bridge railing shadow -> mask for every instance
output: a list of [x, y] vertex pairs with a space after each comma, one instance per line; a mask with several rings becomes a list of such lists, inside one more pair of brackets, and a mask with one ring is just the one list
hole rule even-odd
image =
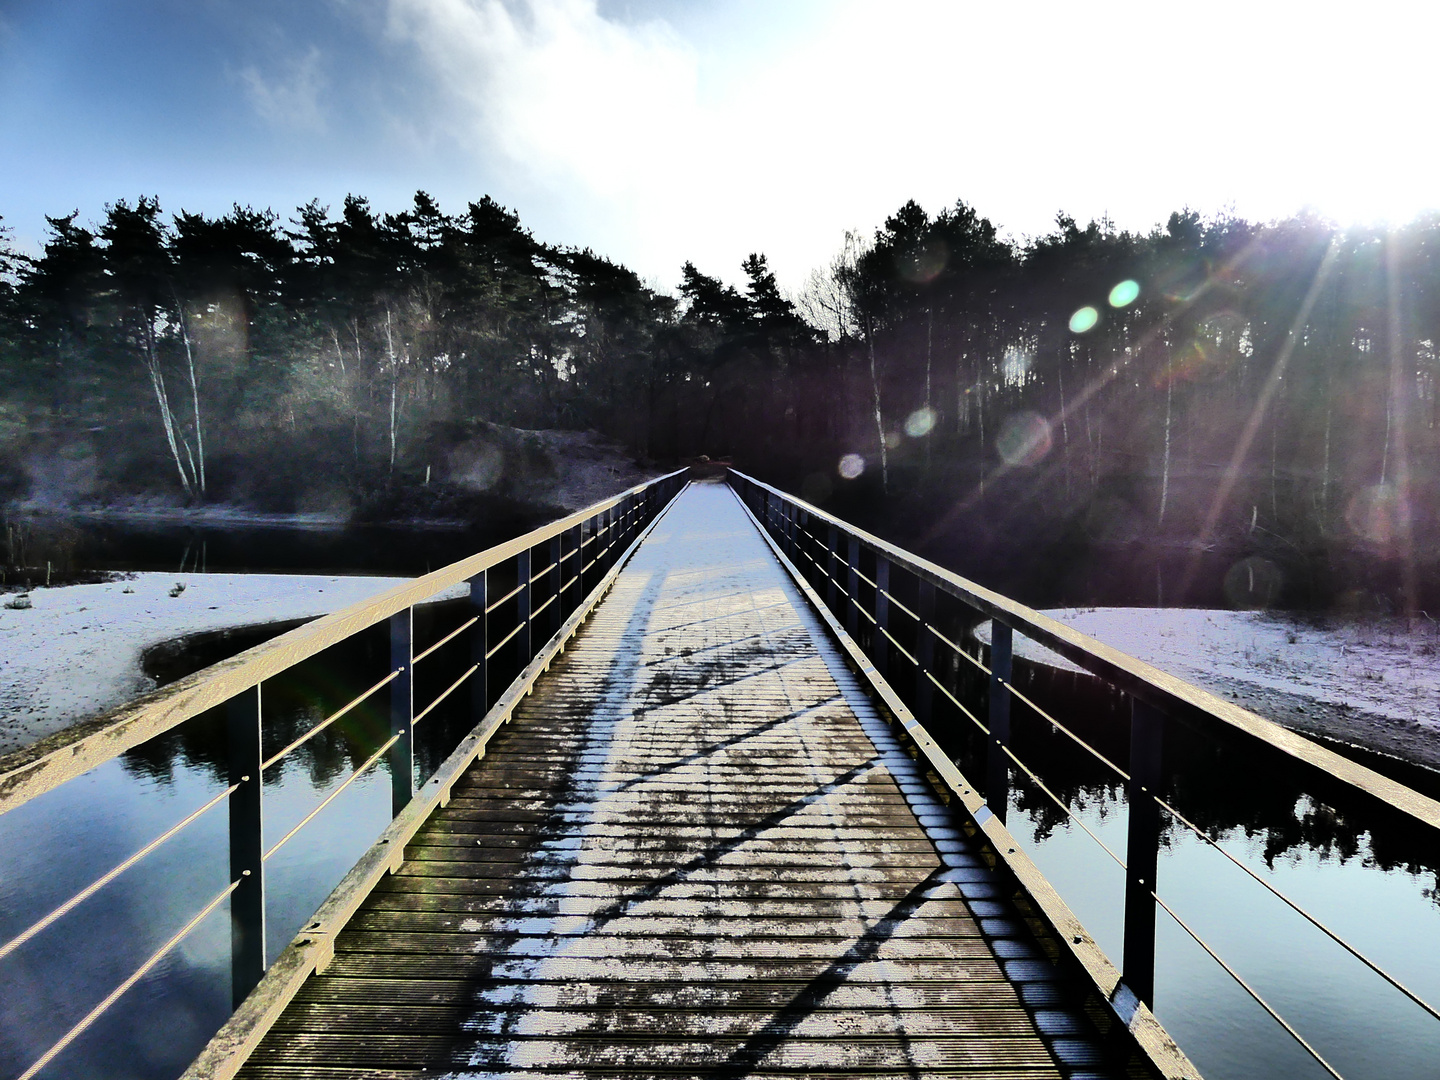
[[[389, 771], [392, 819], [403, 815], [423, 786], [427, 801], [445, 801], [446, 791], [430, 791], [434, 762], [451, 765], [462, 737], [473, 737], [474, 719], [507, 708], [608, 588], [624, 559], [689, 480], [684, 468], [286, 633], [101, 716], [0, 758], [0, 815], [15, 810], [132, 751], [144, 763], [150, 743], [201, 724], [222, 789], [164, 831], [0, 943], [0, 986], [7, 959], [35, 947], [53, 927], [84, 940], [85, 928], [74, 924], [94, 915], [94, 905], [76, 910], [223, 805], [228, 813], [228, 881], [132, 972], [96, 1002], [76, 1001], [68, 1030], [16, 1074], [26, 1080], [41, 1073], [97, 1023], [128, 991], [164, 962], [212, 913], [228, 911], [230, 919], [232, 1007], [238, 1009], [266, 973], [267, 864], [298, 835], [364, 778]], [[388, 641], [388, 665], [378, 656], [370, 685], [299, 732], [288, 728], [277, 739], [273, 706], [262, 711], [262, 689], [312, 658], [383, 629]], [[266, 807], [266, 775], [311, 752], [348, 725], [348, 735], [368, 742], [361, 761], [342, 779], [327, 777], [327, 793], [275, 840], [277, 812]], [[459, 589], [464, 595], [458, 617], [439, 618], [419, 607]], [[57, 859], [71, 858], [87, 838], [81, 834], [47, 837]], [[469, 720], [461, 725], [443, 722], [448, 708]], [[93, 981], [66, 971], [66, 982], [88, 987]]]
[[[1079, 633], [1070, 627], [846, 523], [823, 510], [733, 469], [728, 482], [851, 651], [851, 664], [867, 675], [953, 798], [967, 809], [978, 837], [1038, 904], [1054, 939], [1129, 1028], [1150, 1014], [1155, 994], [1157, 913], [1163, 912], [1325, 1072], [1340, 1075], [1314, 1044], [1208, 939], [1156, 882], [1161, 850], [1183, 834], [1214, 852], [1305, 922], [1309, 929], [1349, 954], [1413, 1007], [1440, 1022], [1437, 1007], [1220, 842], [1230, 827], [1271, 831], [1267, 860], [1308, 829], [1306, 840], [1354, 853], [1362, 837], [1380, 864], [1435, 873], [1440, 803], [1360, 763]], [[1092, 840], [1095, 864], [1117, 866], [1124, 877], [1122, 961], [1113, 963], [1017, 844], [1005, 821], [1013, 805], [1032, 813], [1040, 835], [1060, 824], [1074, 824]], [[1014, 657], [1017, 633], [1066, 659], [1084, 674], [1066, 677], [1065, 693], [1046, 693], [1046, 680]], [[1126, 808], [1125, 847], [1106, 843], [1075, 804], [1094, 794]], [[1335, 808], [1326, 828], [1295, 822], [1296, 795], [1275, 778], [1282, 774], [1316, 804]], [[984, 620], [991, 622], [988, 647], [970, 633]], [[1228, 904], [1243, 919], [1246, 904]]]

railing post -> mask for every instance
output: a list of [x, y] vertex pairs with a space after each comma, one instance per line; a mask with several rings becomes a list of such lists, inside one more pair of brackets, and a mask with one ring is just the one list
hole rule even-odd
[[828, 527], [826, 572], [828, 581], [826, 600], [827, 604], [835, 614], [838, 600], [838, 531], [836, 526], [832, 524]]
[[471, 661], [477, 668], [471, 680], [471, 725], [477, 724], [488, 711], [488, 663], [486, 655], [488, 651], [488, 569], [470, 579], [470, 606], [477, 621], [471, 630]]
[[1013, 664], [1013, 629], [997, 619], [991, 619], [991, 640], [988, 720], [990, 735], [987, 747], [987, 767], [986, 802], [993, 814], [1003, 822], [1008, 808], [1009, 776], [1009, 760], [1005, 750], [1011, 740], [1010, 692]]
[[548, 541], [548, 551], [549, 561], [552, 566], [550, 577], [554, 588], [548, 591], [552, 597], [549, 624], [551, 636], [558, 632], [563, 621], [561, 590], [563, 583], [562, 557], [563, 549], [561, 534], [557, 534]]
[[859, 541], [857, 537], [851, 536], [848, 543], [847, 554], [847, 571], [846, 588], [849, 598], [846, 609], [845, 623], [847, 631], [853, 638], [857, 636], [859, 611], [859, 574], [858, 570], [859, 556]]
[[1136, 699], [1132, 699], [1129, 780], [1127, 784], [1128, 810], [1127, 861], [1124, 928], [1123, 981], [1137, 999], [1148, 1005], [1153, 1004], [1154, 986], [1156, 909], [1152, 893], [1156, 887], [1160, 817], [1157, 801], [1162, 781], [1163, 731], [1164, 717], [1158, 710]]
[[872, 644], [871, 655], [881, 679], [888, 679], [888, 639], [886, 635], [889, 629], [889, 592], [890, 564], [889, 560], [877, 552], [876, 559], [876, 589], [874, 615], [876, 622], [876, 628]]
[[533, 655], [531, 644], [531, 629], [532, 591], [530, 579], [532, 574], [532, 557], [530, 549], [526, 549], [517, 555], [517, 624], [519, 628], [516, 638], [516, 646], [520, 661], [519, 666], [522, 670], [529, 662]]
[[564, 595], [567, 585], [564, 574], [564, 563], [569, 561], [570, 577], [568, 584], [570, 590], [569, 603], [562, 603], [562, 614], [566, 617], [573, 612], [585, 594], [580, 574], [580, 569], [583, 561], [581, 553], [582, 525], [577, 525], [565, 532], [562, 547], [562, 570], [561, 591]]
[[265, 972], [265, 898], [263, 860], [262, 752], [261, 691], [259, 684], [234, 696], [227, 702], [228, 784], [238, 786], [228, 801], [230, 880], [240, 882], [230, 898], [232, 929], [232, 1006], [237, 1009]]
[[390, 685], [390, 734], [397, 737], [389, 752], [388, 757], [392, 783], [392, 817], [397, 815], [408, 805], [413, 793], [413, 608], [408, 607], [390, 617], [391, 670], [399, 673]]
[[930, 725], [933, 709], [933, 684], [930, 677], [934, 664], [934, 637], [930, 630], [936, 611], [936, 586], [931, 582], [921, 579], [918, 584], [918, 596], [916, 654], [917, 664], [915, 698], [916, 702], [915, 713], [918, 722], [926, 726]]

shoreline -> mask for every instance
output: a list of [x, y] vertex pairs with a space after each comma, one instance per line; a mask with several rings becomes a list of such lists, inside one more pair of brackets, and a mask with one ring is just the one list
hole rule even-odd
[[[0, 607], [0, 756], [107, 711], [156, 687], [143, 669], [142, 660], [148, 650], [197, 633], [258, 628], [270, 624], [308, 620], [349, 606], [412, 578], [368, 576], [137, 572], [115, 581], [37, 589], [30, 593], [30, 608]], [[464, 595], [464, 589], [452, 589], [434, 599]]]
[[[1412, 624], [1401, 618], [1369, 618], [1343, 622], [1272, 612], [1166, 608], [1083, 608], [1041, 612], [1096, 639], [1301, 734], [1316, 736], [1440, 772], [1440, 641], [1432, 624], [1422, 619]], [[1015, 657], [1033, 664], [1076, 673], [1081, 668], [1017, 633]], [[989, 621], [974, 628], [974, 637], [989, 644]]]

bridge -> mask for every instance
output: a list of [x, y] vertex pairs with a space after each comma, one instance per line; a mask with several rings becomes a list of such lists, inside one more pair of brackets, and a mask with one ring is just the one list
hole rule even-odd
[[[1440, 1015], [1417, 991], [1220, 845], [1167, 800], [1166, 725], [1201, 722], [1310, 776], [1331, 801], [1372, 803], [1403, 834], [1432, 845], [1440, 803], [733, 471], [715, 476], [676, 473], [272, 640], [98, 720], [0, 760], [0, 813], [32, 804], [146, 741], [208, 716], [224, 728], [223, 787], [189, 815], [0, 944], [0, 965], [23, 954], [86, 901], [223, 804], [228, 818], [228, 880], [132, 972], [14, 1075], [64, 1075], [68, 1052], [205, 921], [229, 915], [231, 1014], [203, 1047], [185, 1077], [755, 1076], [1199, 1077], [1154, 1013], [1157, 912], [1185, 931], [1323, 1076], [1343, 1074], [1156, 889], [1163, 819], [1182, 822], [1430, 1021]], [[387, 772], [391, 821], [278, 955], [267, 956], [267, 869], [278, 851]], [[1045, 792], [1122, 872], [1123, 946], [1119, 966], [1007, 827], [1015, 783]], [[262, 686], [310, 658], [383, 626], [391, 661], [363, 691], [281, 747], [264, 722]], [[280, 836], [263, 777], [313, 738], [379, 701], [387, 724], [361, 763]], [[1124, 759], [1052, 713], [1017, 679], [1011, 640], [1018, 631], [1065, 655], [1125, 702]], [[1019, 717], [1040, 718], [1078, 754], [1113, 771], [1127, 799], [1122, 857], [1017, 753]], [[427, 618], [420, 604], [460, 585], [468, 596], [447, 618]], [[960, 630], [989, 617], [992, 645], [982, 653]], [[423, 673], [446, 656], [443, 676]]]

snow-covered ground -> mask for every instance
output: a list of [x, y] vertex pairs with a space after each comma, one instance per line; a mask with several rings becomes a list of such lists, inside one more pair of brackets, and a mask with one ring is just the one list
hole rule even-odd
[[[1085, 634], [1293, 729], [1324, 735], [1440, 768], [1440, 625], [1428, 619], [1310, 619], [1279, 613], [1196, 609], [1074, 608], [1043, 612]], [[1017, 634], [1016, 651], [1021, 657], [1068, 670], [1079, 670], [1059, 656]], [[977, 636], [988, 642], [989, 623], [977, 629]]]
[[[192, 633], [312, 617], [343, 608], [407, 580], [402, 578], [293, 575], [140, 573], [125, 581], [34, 590], [29, 609], [0, 606], [0, 753], [8, 752], [127, 701], [154, 686], [141, 669], [141, 655], [148, 647]], [[13, 603], [15, 593], [0, 598]], [[179, 583], [186, 587], [172, 596]]]

